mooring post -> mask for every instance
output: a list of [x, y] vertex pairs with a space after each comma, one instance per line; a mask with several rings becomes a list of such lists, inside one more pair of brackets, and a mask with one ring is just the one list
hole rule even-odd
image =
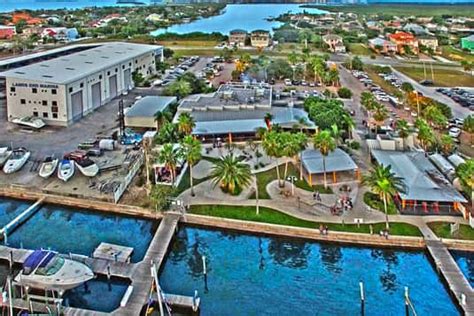
[[194, 312], [197, 311], [197, 306], [198, 308], [197, 304], [198, 292], [196, 289], [194, 292], [193, 300], [193, 304], [192, 308]]
[[12, 274], [13, 270], [13, 252], [14, 251], [10, 250], [9, 257], [9, 273]]
[[107, 267], [107, 272], [108, 288], [110, 292], [112, 290], [111, 283], [111, 277], [110, 264], [108, 264]]
[[361, 315], [364, 316], [365, 314], [365, 300], [364, 287], [363, 282], [359, 282], [360, 290], [361, 309]]
[[408, 287], [405, 287], [405, 310], [406, 316], [409, 316], [410, 315], [409, 308], [409, 292]]
[[206, 257], [204, 256], [202, 256], [203, 270], [204, 277], [205, 289], [206, 294], [208, 291], [207, 273]]
[[8, 244], [8, 235], [6, 230], [3, 231], [4, 245], [7, 246]]

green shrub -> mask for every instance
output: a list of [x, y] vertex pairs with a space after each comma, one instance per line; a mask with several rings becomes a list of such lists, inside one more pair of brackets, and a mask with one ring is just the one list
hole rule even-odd
[[[378, 210], [382, 212], [385, 212], [384, 208], [383, 201], [380, 200], [378, 195], [371, 192], [366, 192], [364, 195], [364, 203], [370, 207], [374, 209]], [[387, 205], [387, 210], [388, 214], [397, 214], [398, 212], [394, 203], [390, 201]]]
[[345, 99], [350, 99], [352, 96], [352, 91], [349, 89], [345, 87], [343, 87], [339, 89], [338, 92], [339, 97]]
[[355, 141], [351, 141], [349, 144], [349, 147], [354, 150], [359, 150], [361, 146], [359, 142]]

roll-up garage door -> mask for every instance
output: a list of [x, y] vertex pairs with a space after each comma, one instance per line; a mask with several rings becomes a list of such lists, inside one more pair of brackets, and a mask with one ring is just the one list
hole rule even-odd
[[75, 121], [81, 119], [83, 115], [83, 94], [82, 90], [71, 95], [71, 99], [72, 117], [73, 121]]
[[95, 84], [91, 86], [92, 96], [92, 104], [93, 108], [98, 108], [101, 104], [101, 84], [100, 82]]
[[110, 96], [111, 99], [115, 98], [117, 95], [117, 75], [112, 75], [114, 76], [109, 77]]
[[128, 90], [129, 89], [131, 88], [131, 71], [130, 69], [126, 69], [124, 72], [124, 89]]

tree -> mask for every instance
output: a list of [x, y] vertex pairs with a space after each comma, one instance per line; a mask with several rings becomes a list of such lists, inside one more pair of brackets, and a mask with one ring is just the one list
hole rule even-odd
[[331, 68], [328, 73], [327, 71], [327, 76], [326, 78], [328, 82], [332, 84], [334, 87], [339, 85], [339, 73], [337, 69], [338, 68]]
[[251, 182], [251, 172], [249, 164], [242, 163], [243, 157], [237, 157], [232, 154], [228, 154], [215, 162], [211, 172], [210, 176], [213, 180], [214, 185], [219, 184], [223, 191], [233, 194], [240, 192], [243, 189], [249, 186]]
[[271, 124], [273, 119], [273, 115], [269, 112], [265, 114], [264, 119], [266, 125], [268, 130], [271, 130]]
[[393, 196], [397, 194], [398, 192], [403, 193], [405, 192], [406, 186], [403, 178], [396, 176], [391, 170], [391, 166], [378, 165], [380, 166], [375, 167], [372, 172], [367, 175], [363, 176], [363, 183], [369, 187], [373, 193], [377, 194], [384, 204], [384, 209], [386, 217], [386, 229], [389, 229], [388, 213], [387, 204]]
[[279, 158], [283, 156], [283, 146], [285, 145], [280, 142], [279, 132], [273, 130], [265, 133], [263, 136], [262, 146], [268, 156], [275, 159], [275, 165], [279, 186], [282, 186], [279, 167]]
[[292, 51], [292, 52], [288, 54], [288, 62], [291, 64], [293, 72], [293, 78], [292, 76], [293, 81], [295, 79], [294, 75], [295, 75], [294, 71], [297, 63], [299, 59], [298, 54], [297, 56], [296, 52]]
[[267, 69], [267, 74], [269, 78], [274, 78], [278, 79], [289, 78], [292, 76], [293, 71], [290, 64], [284, 59], [277, 59], [270, 63], [270, 64]]
[[172, 143], [176, 143], [178, 139], [178, 133], [176, 124], [174, 124], [170, 122], [165, 122], [161, 127], [159, 131], [158, 130], [158, 134], [155, 138], [155, 142], [159, 144]]
[[405, 143], [406, 139], [410, 134], [409, 126], [407, 121], [403, 119], [401, 119], [397, 121], [396, 126], [396, 130], [398, 133], [398, 135], [401, 139], [402, 137], [402, 149], [405, 150]]
[[185, 135], [190, 135], [195, 126], [195, 123], [193, 118], [190, 113], [184, 112], [179, 115], [177, 124], [179, 132]]
[[314, 74], [315, 78], [314, 81], [316, 81], [316, 77], [317, 78], [320, 85], [324, 84], [323, 78], [325, 77], [326, 69], [326, 65], [325, 60], [318, 56], [312, 58], [310, 62], [313, 69]]
[[429, 125], [427, 124], [425, 120], [421, 119], [417, 119], [415, 123], [415, 125], [418, 129], [418, 135], [417, 137], [420, 142], [422, 147], [426, 151], [434, 144], [436, 140], [435, 135], [433, 131]]
[[472, 137], [474, 133], [474, 117], [473, 115], [469, 115], [464, 119], [463, 126], [463, 130], [468, 133], [469, 133], [470, 137], [470, 142], [472, 145], [473, 141]]
[[314, 148], [319, 150], [322, 156], [323, 160], [324, 185], [326, 189], [327, 187], [326, 166], [326, 162], [325, 160], [329, 153], [335, 150], [336, 148], [336, 143], [330, 132], [326, 130], [324, 130], [317, 133], [314, 137], [313, 141], [314, 145]]
[[174, 144], [168, 143], [163, 146], [158, 156], [158, 161], [163, 164], [164, 164], [167, 169], [168, 169], [171, 175], [172, 179], [172, 184], [174, 185], [176, 177], [176, 169], [180, 155], [178, 148], [175, 148]]
[[198, 163], [202, 156], [201, 154], [202, 148], [201, 142], [199, 140], [195, 139], [190, 135], [186, 135], [180, 143], [181, 147], [179, 148], [181, 149], [180, 156], [184, 158], [187, 162], [190, 169], [190, 180], [191, 196], [195, 196], [194, 192], [193, 181], [193, 166]]
[[455, 146], [454, 141], [452, 137], [446, 134], [442, 134], [439, 140], [439, 144], [441, 148], [441, 151], [446, 155], [447, 155], [451, 154]]
[[424, 109], [422, 113], [424, 118], [430, 123], [430, 125], [434, 126], [438, 128], [444, 128], [447, 124], [447, 119], [444, 115], [439, 108], [434, 105], [430, 105]]
[[408, 82], [403, 82], [400, 88], [401, 88], [402, 91], [406, 93], [410, 93], [414, 91], [414, 88], [412, 84]]
[[154, 119], [157, 125], [156, 126], [156, 130], [159, 131], [161, 126], [162, 126], [164, 119], [165, 121], [165, 116], [162, 111], [155, 112]]
[[352, 96], [352, 91], [349, 89], [345, 87], [343, 87], [339, 89], [338, 92], [339, 97], [343, 99], [350, 99]]
[[375, 134], [377, 134], [377, 130], [378, 126], [382, 125], [384, 122], [389, 116], [388, 110], [387, 110], [385, 106], [379, 103], [374, 103], [373, 118], [375, 122]]
[[135, 86], [140, 86], [144, 83], [145, 79], [141, 73], [139, 71], [135, 70], [132, 74], [132, 79], [134, 83]]
[[164, 89], [163, 94], [165, 95], [174, 95], [180, 98], [187, 96], [193, 92], [191, 84], [187, 81], [182, 79], [180, 79], [174, 82]]
[[456, 176], [458, 177], [463, 188], [469, 195], [470, 192], [471, 198], [471, 209], [474, 209], [474, 159], [470, 159], [465, 161], [465, 163], [460, 164], [456, 169]]
[[161, 185], [154, 185], [151, 190], [150, 196], [150, 200], [151, 200], [155, 207], [155, 211], [164, 210], [165, 210], [170, 206], [170, 202], [169, 197], [174, 195], [175, 189], [173, 186]]
[[[307, 143], [307, 136], [302, 132], [296, 133], [284, 132], [279, 135], [280, 141], [282, 144], [283, 156], [295, 159], [300, 152], [302, 150], [306, 147]], [[283, 178], [286, 179], [288, 171], [289, 160], [287, 159], [285, 163], [285, 167], [284, 174]]]

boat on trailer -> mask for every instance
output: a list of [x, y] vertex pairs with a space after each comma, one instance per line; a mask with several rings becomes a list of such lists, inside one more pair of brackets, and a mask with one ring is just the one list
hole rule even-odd
[[25, 164], [29, 158], [31, 154], [31, 152], [25, 149], [20, 147], [21, 148], [14, 149], [11, 154], [7, 161], [5, 163], [3, 167], [3, 171], [7, 174], [13, 173], [21, 169]]
[[22, 286], [28, 286], [35, 289], [50, 290], [61, 292], [74, 288], [94, 278], [94, 273], [88, 266], [80, 262], [66, 258], [53, 251], [45, 250], [34, 250], [25, 260], [21, 270], [14, 280], [18, 284]]
[[40, 177], [46, 179], [48, 178], [55, 172], [59, 162], [59, 159], [55, 158], [52, 156], [47, 156], [43, 161], [41, 164], [39, 172]]
[[0, 167], [2, 167], [6, 162], [8, 160], [12, 153], [12, 149], [11, 151], [8, 147], [0, 147]]
[[75, 170], [74, 166], [74, 162], [68, 159], [64, 159], [60, 162], [58, 170], [58, 178], [66, 182], [74, 175]]
[[44, 121], [39, 118], [31, 116], [27, 116], [23, 117], [17, 118], [12, 119], [12, 123], [14, 123], [21, 126], [35, 129], [39, 129], [43, 128], [46, 124], [45, 125]]
[[85, 159], [81, 159], [75, 160], [75, 163], [80, 172], [85, 176], [90, 177], [94, 177], [98, 174], [99, 170], [99, 168], [95, 162], [88, 158], [83, 158]]

